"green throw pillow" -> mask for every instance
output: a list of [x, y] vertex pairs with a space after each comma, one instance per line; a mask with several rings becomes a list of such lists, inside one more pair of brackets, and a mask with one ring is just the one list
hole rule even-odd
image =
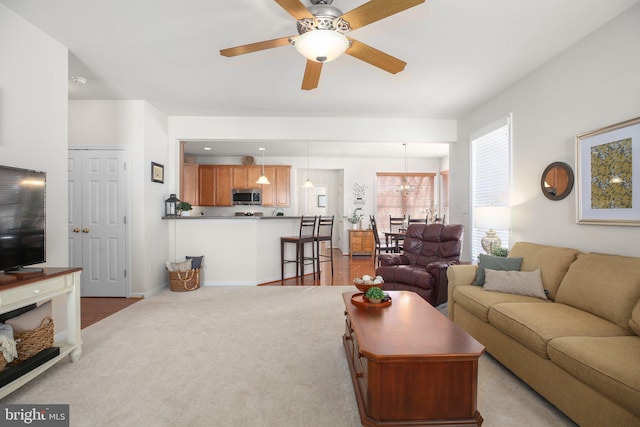
[[483, 286], [485, 282], [485, 269], [499, 270], [504, 271], [520, 271], [523, 258], [509, 258], [480, 254], [479, 257], [479, 263], [475, 280], [471, 285]]

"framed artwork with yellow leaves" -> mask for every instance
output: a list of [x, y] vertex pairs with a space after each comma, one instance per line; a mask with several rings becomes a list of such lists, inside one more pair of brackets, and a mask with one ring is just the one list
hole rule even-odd
[[640, 226], [640, 117], [576, 136], [577, 154], [577, 224], [627, 225]]

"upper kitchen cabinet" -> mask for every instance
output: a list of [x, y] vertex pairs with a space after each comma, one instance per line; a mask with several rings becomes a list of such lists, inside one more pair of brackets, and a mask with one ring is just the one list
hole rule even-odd
[[232, 206], [232, 166], [207, 165], [199, 165], [199, 206]]
[[264, 171], [271, 184], [267, 185], [255, 184], [262, 172], [262, 167], [253, 165], [249, 166], [223, 165], [197, 165], [185, 164], [183, 169], [182, 190], [181, 196], [183, 200], [198, 206], [232, 206], [232, 189], [239, 189], [262, 188], [262, 205], [266, 207], [288, 207], [290, 203], [290, 184], [291, 166], [264, 166]]
[[199, 200], [199, 165], [192, 163], [183, 163], [183, 173], [181, 183], [180, 199], [193, 205], [200, 205]]
[[232, 171], [233, 179], [232, 177], [233, 184], [233, 188], [240, 189], [247, 189], [256, 188], [259, 186], [256, 183], [261, 173], [261, 166], [233, 166]]
[[290, 166], [265, 166], [264, 168], [265, 174], [271, 183], [270, 185], [261, 185], [262, 191], [262, 205], [268, 207], [288, 207], [290, 204]]
[[216, 182], [216, 167], [211, 165], [199, 165], [199, 189], [198, 193], [200, 206], [215, 206]]
[[231, 166], [217, 166], [216, 171], [217, 172], [216, 177], [217, 182], [216, 185], [216, 189], [215, 206], [233, 206], [232, 199], [233, 179]]

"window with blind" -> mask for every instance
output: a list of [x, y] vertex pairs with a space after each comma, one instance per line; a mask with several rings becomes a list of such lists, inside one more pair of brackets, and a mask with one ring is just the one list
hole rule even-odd
[[[471, 135], [471, 195], [473, 208], [488, 206], [509, 206], [509, 198], [511, 178], [511, 116], [503, 118], [481, 130]], [[472, 260], [476, 261], [478, 254], [485, 253], [480, 242], [481, 238], [485, 236], [487, 230], [478, 228], [473, 225], [471, 242]], [[509, 230], [496, 230], [502, 247], [509, 247]]]
[[[434, 211], [435, 179], [434, 173], [385, 173], [376, 173], [376, 219], [379, 232], [389, 231], [389, 217], [407, 217], [425, 219], [427, 215], [432, 216]], [[407, 192], [402, 192], [398, 190], [403, 182], [405, 175], [411, 191]]]

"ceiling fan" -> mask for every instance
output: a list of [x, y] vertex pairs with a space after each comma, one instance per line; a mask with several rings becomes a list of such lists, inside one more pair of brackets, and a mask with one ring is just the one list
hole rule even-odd
[[331, 61], [344, 53], [368, 63], [390, 73], [395, 74], [403, 70], [407, 63], [347, 36], [344, 34], [357, 29], [425, 2], [425, 0], [372, 0], [344, 14], [331, 4], [334, 0], [308, 0], [313, 4], [307, 8], [298, 0], [275, 0], [282, 8], [297, 20], [298, 35], [283, 37], [220, 50], [221, 55], [230, 57], [292, 44], [307, 60], [302, 86], [303, 91], [317, 88], [323, 63]]

